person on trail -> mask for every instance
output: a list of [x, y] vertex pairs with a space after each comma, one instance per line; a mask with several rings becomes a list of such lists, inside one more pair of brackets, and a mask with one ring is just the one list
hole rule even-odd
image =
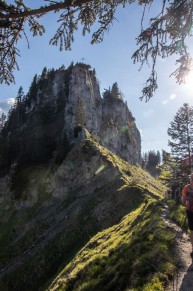
[[190, 240], [192, 247], [192, 251], [190, 254], [193, 259], [193, 172], [190, 176], [190, 184], [185, 185], [182, 190], [181, 192], [182, 196], [182, 203], [186, 208], [186, 214], [188, 222], [188, 224], [190, 232]]

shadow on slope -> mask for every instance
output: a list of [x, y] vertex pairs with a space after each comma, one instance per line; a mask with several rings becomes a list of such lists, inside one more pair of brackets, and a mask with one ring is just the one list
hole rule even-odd
[[[1, 258], [0, 285], [0, 290], [36, 290], [42, 286], [74, 257], [77, 252], [98, 232], [117, 223], [128, 213], [138, 208], [147, 196], [152, 197], [159, 200], [164, 190], [161, 185], [139, 167], [125, 162], [102, 146], [89, 135], [86, 130], [86, 139], [74, 147], [59, 166], [51, 162], [46, 166], [23, 169], [16, 178], [15, 187], [6, 197], [10, 195], [9, 206], [6, 211], [0, 213], [3, 218], [0, 228], [0, 254]], [[20, 185], [21, 174], [25, 183]], [[6, 204], [2, 198], [0, 207]]]

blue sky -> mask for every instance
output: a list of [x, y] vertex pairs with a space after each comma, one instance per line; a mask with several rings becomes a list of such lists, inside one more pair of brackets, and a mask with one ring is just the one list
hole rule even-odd
[[[35, 74], [41, 74], [42, 70], [45, 66], [49, 69], [53, 68], [57, 69], [64, 64], [67, 68], [72, 61], [77, 62], [83, 61], [96, 69], [96, 73], [100, 84], [101, 93], [115, 82], [117, 82], [132, 113], [136, 120], [136, 124], [141, 133], [142, 141], [142, 152], [146, 152], [150, 150], [165, 150], [169, 151], [167, 130], [177, 111], [185, 102], [193, 107], [193, 73], [186, 85], [180, 85], [176, 84], [175, 79], [169, 76], [175, 69], [175, 59], [161, 59], [157, 61], [158, 83], [159, 87], [154, 96], [149, 102], [140, 101], [141, 91], [145, 82], [148, 77], [149, 68], [145, 66], [139, 71], [140, 64], [133, 64], [131, 57], [137, 47], [135, 39], [140, 31], [141, 17], [143, 12], [142, 7], [135, 5], [128, 5], [127, 7], [118, 9], [116, 17], [118, 21], [115, 21], [109, 32], [105, 34], [104, 40], [101, 44], [90, 45], [91, 36], [83, 37], [80, 32], [76, 33], [71, 52], [60, 52], [58, 47], [48, 45], [49, 40], [53, 35], [57, 27], [55, 15], [51, 14], [43, 20], [46, 28], [46, 34], [42, 37], [31, 38], [29, 33], [27, 33], [30, 45], [30, 49], [28, 49], [28, 44], [24, 38], [19, 44], [20, 52], [21, 56], [18, 61], [20, 70], [15, 72], [15, 84], [9, 85], [0, 84], [0, 108], [4, 110], [7, 108], [7, 101], [15, 97], [20, 86], [24, 88], [26, 94]], [[193, 56], [193, 45], [189, 44], [189, 48]], [[158, 3], [152, 9], [152, 11], [156, 10]]]

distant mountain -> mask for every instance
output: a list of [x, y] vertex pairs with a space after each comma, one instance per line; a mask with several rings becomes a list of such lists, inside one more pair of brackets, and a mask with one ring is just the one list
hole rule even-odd
[[63, 67], [57, 70], [50, 70], [44, 69], [41, 76], [35, 76], [28, 92], [27, 96], [20, 96], [16, 97], [15, 105], [9, 113], [8, 119], [1, 133], [0, 142], [1, 149], [0, 164], [0, 168], [6, 168], [14, 164], [27, 164], [39, 161], [43, 162], [56, 155], [56, 160], [61, 160], [72, 146], [76, 143], [79, 129], [83, 126], [99, 140], [101, 144], [109, 149], [127, 161], [140, 164], [141, 162], [141, 140], [139, 131], [136, 126], [133, 116], [121, 98], [111, 98], [111, 94], [106, 94], [104, 98], [100, 96], [99, 85], [95, 75], [95, 70], [91, 70], [90, 65], [80, 64], [75, 64], [66, 69]]

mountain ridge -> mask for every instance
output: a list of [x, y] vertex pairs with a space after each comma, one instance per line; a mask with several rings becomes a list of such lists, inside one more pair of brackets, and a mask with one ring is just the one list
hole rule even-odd
[[[18, 197], [17, 182], [5, 199], [7, 207], [1, 214], [5, 221], [1, 225], [0, 245], [1, 249], [1, 288], [5, 289], [19, 290], [22, 285], [23, 290], [33, 290], [42, 284], [44, 280], [55, 273], [60, 265], [68, 262], [69, 258], [93, 235], [99, 231], [116, 223], [125, 215], [143, 201], [146, 191], [158, 199], [165, 189], [160, 185], [156, 185], [153, 178], [142, 170], [139, 166], [131, 165], [100, 145], [88, 132], [84, 130], [86, 138], [70, 151], [60, 166], [52, 164], [45, 166], [35, 167], [29, 171], [25, 168], [22, 175], [26, 175], [27, 182], [22, 185], [23, 189]], [[23, 254], [24, 258], [18, 263]], [[11, 269], [15, 263], [15, 270]], [[8, 204], [9, 194], [11, 198]], [[20, 274], [26, 274], [22, 278]], [[18, 176], [18, 183], [21, 178]], [[79, 176], [79, 180], [74, 178]]]
[[[171, 232], [162, 219], [163, 199], [167, 188], [140, 167], [141, 155], [141, 138], [132, 115], [124, 102], [112, 94], [111, 89], [101, 98], [95, 72], [83, 64], [78, 64], [67, 69], [63, 67], [56, 71], [44, 69], [40, 78], [34, 77], [27, 98], [18, 98], [16, 105], [12, 110], [0, 136], [0, 167], [1, 171], [0, 186], [0, 289], [5, 291], [55, 290], [62, 289], [71, 291], [110, 290], [157, 290], [162, 290], [168, 281], [170, 274], [175, 272], [177, 264], [170, 251], [175, 242]], [[155, 267], [160, 264], [160, 273]]]

